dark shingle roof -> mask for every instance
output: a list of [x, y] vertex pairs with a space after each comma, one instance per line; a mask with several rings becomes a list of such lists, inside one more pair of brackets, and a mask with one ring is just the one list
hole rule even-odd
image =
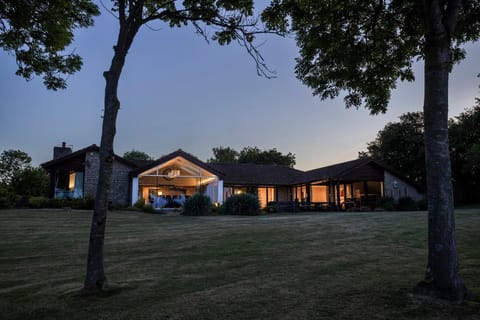
[[[79, 156], [81, 156], [87, 153], [88, 152], [99, 152], [100, 148], [96, 144], [92, 144], [92, 145], [86, 147], [59, 158], [51, 160], [41, 164], [41, 168], [47, 169], [75, 158]], [[115, 154], [115, 160], [118, 161], [122, 162], [130, 166], [135, 168], [138, 167], [136, 163], [132, 162], [121, 157]]]
[[352, 170], [363, 166], [374, 161], [370, 158], [363, 158], [349, 161], [315, 169], [304, 172], [301, 178], [302, 181], [297, 182], [310, 182], [319, 180], [332, 179], [339, 179], [344, 175]]
[[303, 172], [295, 169], [284, 166], [274, 165], [250, 164], [209, 164], [210, 166], [223, 173], [224, 183], [229, 184], [272, 185], [289, 185], [295, 182]]
[[156, 160], [148, 160], [134, 159], [130, 159], [129, 161], [135, 164], [137, 168], [145, 167], [149, 165], [155, 161]]

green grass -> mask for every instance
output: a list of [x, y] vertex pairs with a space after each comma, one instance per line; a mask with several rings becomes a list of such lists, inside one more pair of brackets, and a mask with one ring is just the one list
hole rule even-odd
[[[38, 210], [1, 210], [0, 215], [0, 319], [480, 319], [480, 305], [474, 302], [458, 305], [417, 298], [410, 294], [412, 287], [422, 278], [426, 261], [426, 212], [410, 212], [277, 214], [257, 217], [195, 217], [167, 216], [130, 212], [109, 212], [105, 248], [105, 265], [109, 283], [118, 289], [100, 297], [76, 295], [84, 279], [91, 213], [86, 211]], [[469, 288], [480, 297], [480, 209], [457, 209], [457, 233], [462, 277]]]

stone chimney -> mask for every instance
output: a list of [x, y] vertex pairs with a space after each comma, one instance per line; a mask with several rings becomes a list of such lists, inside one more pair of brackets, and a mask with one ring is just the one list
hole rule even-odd
[[54, 149], [53, 155], [53, 159], [57, 159], [65, 156], [72, 153], [72, 149], [71, 147], [66, 145], [66, 142], [62, 142], [61, 146], [55, 146]]

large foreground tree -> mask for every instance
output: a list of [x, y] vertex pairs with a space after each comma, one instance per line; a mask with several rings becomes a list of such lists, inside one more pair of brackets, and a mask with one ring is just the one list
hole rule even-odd
[[114, 0], [112, 4], [111, 13], [117, 16], [118, 22], [118, 35], [114, 48], [114, 53], [109, 70], [103, 73], [106, 82], [104, 104], [104, 111], [100, 149], [100, 168], [95, 203], [95, 209], [93, 214], [88, 253], [87, 270], [84, 289], [88, 291], [99, 291], [107, 287], [107, 281], [104, 269], [103, 256], [104, 240], [108, 202], [108, 193], [110, 188], [114, 158], [113, 142], [116, 130], [116, 121], [120, 103], [117, 92], [119, 81], [128, 51], [141, 27], [155, 21], [170, 27], [179, 27], [191, 24], [197, 32], [207, 40], [207, 28], [213, 29], [211, 39], [222, 45], [237, 41], [253, 58], [256, 63], [258, 72], [268, 76], [268, 72], [259, 53], [252, 43], [257, 32], [257, 21], [252, 18], [253, 12], [253, 0], [204, 0], [200, 1], [186, 0], [182, 1], [168, 0]]
[[458, 259], [455, 236], [455, 227], [448, 136], [448, 86], [449, 74], [454, 64], [463, 59], [465, 54], [460, 46], [466, 42], [479, 40], [480, 32], [480, 1], [442, 0], [402, 1], [367, 0], [363, 1], [273, 0], [263, 14], [263, 18], [271, 29], [285, 32], [294, 31], [300, 52], [296, 67], [297, 77], [323, 99], [333, 98], [344, 92], [346, 107], [365, 105], [373, 114], [386, 111], [392, 90], [398, 80], [414, 81], [412, 65], [416, 59], [424, 59], [424, 130], [428, 208], [428, 259], [425, 277], [416, 287], [416, 292], [452, 300], [462, 301], [469, 294], [459, 274]]

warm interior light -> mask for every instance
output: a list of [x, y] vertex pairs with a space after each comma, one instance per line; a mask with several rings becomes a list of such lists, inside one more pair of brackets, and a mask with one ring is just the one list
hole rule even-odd
[[75, 186], [75, 178], [76, 174], [75, 172], [71, 172], [69, 175], [69, 185], [68, 183], [69, 190], [73, 190]]
[[180, 176], [180, 170], [176, 169], [172, 169], [167, 172], [168, 179], [169, 178], [175, 178]]
[[158, 191], [157, 194], [159, 196], [161, 196], [163, 194], [162, 191]]

